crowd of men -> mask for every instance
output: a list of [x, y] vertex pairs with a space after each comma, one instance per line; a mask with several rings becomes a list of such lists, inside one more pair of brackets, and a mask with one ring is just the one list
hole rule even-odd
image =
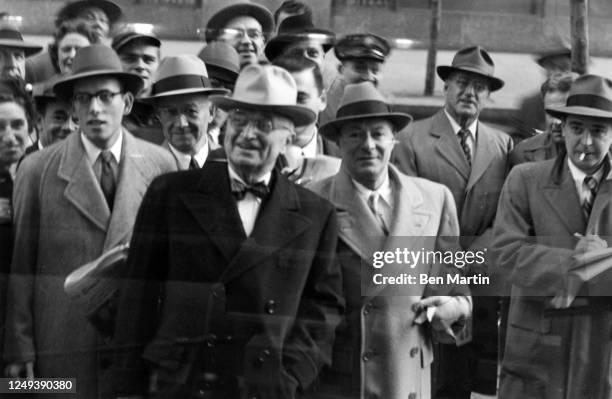
[[[502, 131], [479, 120], [491, 92], [504, 89], [490, 54], [479, 45], [458, 50], [450, 64], [436, 67], [444, 86], [444, 106], [428, 119], [413, 121], [410, 115], [396, 111], [378, 88], [383, 65], [392, 50], [388, 39], [369, 33], [355, 33], [336, 38], [334, 32], [316, 27], [309, 4], [286, 0], [275, 13], [252, 1], [233, 4], [210, 16], [205, 29], [206, 46], [198, 53], [161, 58], [163, 43], [153, 31], [122, 22], [122, 9], [109, 0], [78, 0], [65, 3], [56, 14], [54, 39], [47, 49], [26, 41], [6, 14], [0, 32], [0, 332], [3, 377], [12, 378], [73, 378], [77, 388], [73, 398], [259, 398], [366, 399], [469, 398], [476, 394], [503, 399], [612, 399], [612, 302], [607, 298], [612, 284], [605, 271], [582, 284], [592, 296], [573, 301], [573, 273], [578, 257], [605, 253], [612, 240], [612, 81], [599, 75], [577, 75], [569, 71], [569, 49], [543, 55], [537, 62], [551, 70], [536, 99], [541, 109], [535, 120], [522, 119], [519, 130]], [[120, 287], [112, 300], [111, 327], [101, 329], [65, 291], [65, 280], [74, 270], [128, 243], [129, 253], [114, 277]], [[486, 253], [485, 261], [461, 266], [432, 257], [411, 266], [393, 261], [383, 269], [386, 276], [426, 275], [436, 280], [412, 286], [374, 282], [373, 254], [398, 249], [415, 252]], [[337, 77], [323, 78], [322, 60], [331, 50], [339, 62]], [[466, 284], [449, 277], [490, 277], [490, 284]]]

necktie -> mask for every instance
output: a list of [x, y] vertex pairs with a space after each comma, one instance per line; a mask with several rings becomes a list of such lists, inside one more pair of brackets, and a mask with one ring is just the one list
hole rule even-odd
[[587, 188], [586, 192], [587, 194], [582, 204], [582, 208], [586, 219], [588, 219], [590, 215], [595, 197], [597, 193], [598, 187], [598, 183], [596, 179], [592, 176], [586, 176], [584, 179], [584, 184]]
[[370, 209], [373, 213], [385, 235], [388, 235], [388, 229], [386, 224], [382, 213], [378, 206], [379, 193], [373, 191], [368, 198], [368, 205]]
[[194, 157], [191, 157], [190, 162], [188, 168], [190, 170], [195, 170], [199, 169], [199, 167]]
[[114, 158], [112, 154], [109, 150], [104, 150], [100, 155], [101, 166], [100, 185], [108, 205], [111, 210], [113, 209], [114, 197], [116, 188], [116, 184], [113, 164], [114, 162]]
[[241, 181], [235, 179], [231, 179], [231, 192], [238, 201], [243, 200], [247, 192], [251, 192], [255, 196], [259, 198], [264, 199], [269, 195], [269, 187], [263, 182], [258, 182], [251, 185], [247, 185]]
[[469, 146], [468, 145], [468, 139], [470, 135], [470, 131], [467, 129], [461, 129], [458, 133], [458, 134], [460, 141], [461, 146], [464, 153], [467, 161], [470, 166], [471, 166], [471, 151]]

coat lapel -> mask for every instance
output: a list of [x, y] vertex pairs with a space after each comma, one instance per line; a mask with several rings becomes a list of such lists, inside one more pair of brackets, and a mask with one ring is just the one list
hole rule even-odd
[[492, 143], [490, 134], [487, 127], [478, 122], [478, 130], [476, 138], [476, 149], [466, 190], [466, 192], [472, 188], [488, 168], [496, 153]]
[[586, 225], [582, 211], [578, 194], [565, 157], [561, 160], [562, 166], [555, 163], [550, 180], [543, 188], [543, 193], [550, 206], [557, 214], [559, 218], [566, 227], [570, 233], [583, 232]]
[[121, 159], [119, 165], [117, 188], [113, 208], [104, 246], [105, 250], [129, 241], [132, 229], [131, 224], [125, 222], [133, 219], [137, 213], [142, 199], [145, 193], [152, 174], [152, 168], [145, 154], [142, 152], [133, 136], [124, 131], [123, 138]]
[[470, 174], [470, 167], [461, 148], [459, 141], [456, 136], [456, 132], [452, 132], [452, 127], [443, 110], [440, 111], [434, 116], [429, 134], [437, 139], [435, 146], [438, 153], [448, 162], [467, 180]]
[[602, 180], [598, 191], [594, 201], [593, 206], [588, 222], [586, 233], [591, 234], [604, 235], [608, 235], [609, 228], [612, 224], [612, 172], [610, 172], [606, 178]]
[[228, 264], [237, 252], [241, 242], [246, 238], [234, 199], [231, 195], [227, 167], [227, 163], [215, 162], [207, 162], [203, 170], [202, 177], [193, 192], [181, 194], [180, 198], [203, 231], [207, 234], [212, 243], [216, 246], [223, 255]]
[[81, 136], [78, 132], [69, 136], [66, 141], [58, 170], [58, 177], [66, 181], [67, 185], [64, 192], [64, 196], [70, 202], [88, 219], [97, 227], [106, 232], [110, 218], [110, 211], [107, 204], [97, 179], [95, 176], [92, 168], [88, 161], [86, 152], [81, 142]]
[[251, 236], [244, 240], [235, 256], [221, 278], [222, 281], [227, 281], [242, 274], [262, 261], [280, 250], [302, 233], [311, 225], [312, 221], [299, 213], [301, 207], [297, 191], [285, 177], [276, 174], [274, 186], [268, 200], [262, 204]]

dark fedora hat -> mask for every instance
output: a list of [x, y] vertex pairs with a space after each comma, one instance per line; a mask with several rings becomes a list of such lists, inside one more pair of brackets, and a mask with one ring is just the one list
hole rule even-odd
[[55, 75], [55, 76], [45, 81], [40, 82], [33, 85], [32, 95], [35, 102], [36, 107], [37, 111], [41, 111], [47, 103], [54, 101], [65, 101], [65, 100], [58, 98], [56, 94], [53, 91], [53, 87], [55, 83], [59, 78], [59, 75]]
[[[153, 26], [148, 24], [133, 24], [127, 24], [120, 29], [118, 33], [114, 35], [111, 46], [118, 54], [125, 46], [137, 40], [143, 43], [156, 47], [161, 47], [161, 42], [153, 30]], [[141, 25], [147, 26], [141, 29]]]
[[65, 98], [71, 97], [73, 93], [73, 88], [76, 81], [92, 77], [112, 77], [117, 79], [122, 82], [126, 91], [130, 91], [135, 95], [143, 88], [144, 82], [141, 77], [135, 74], [123, 71], [121, 63], [115, 51], [111, 48], [107, 46], [99, 44], [94, 44], [77, 50], [73, 63], [72, 73], [58, 80], [53, 87], [53, 91], [58, 97]]
[[319, 42], [326, 53], [334, 46], [335, 36], [332, 31], [315, 27], [312, 21], [311, 15], [301, 14], [286, 17], [281, 23], [278, 29], [277, 36], [273, 37], [266, 45], [264, 52], [268, 60], [272, 61], [281, 54], [286, 47], [291, 44], [303, 40], [311, 40]]
[[550, 107], [546, 108], [546, 112], [555, 117], [560, 118], [570, 115], [582, 116], [612, 119], [612, 81], [601, 76], [595, 75], [584, 75], [577, 78], [571, 86], [565, 107]]
[[490, 91], [495, 91], [501, 89], [504, 85], [504, 81], [494, 76], [494, 63], [488, 52], [480, 46], [475, 46], [462, 49], [457, 52], [453, 58], [451, 66], [438, 66], [437, 69], [438, 76], [445, 82], [451, 72], [458, 71], [468, 72], [483, 76], [490, 82]]
[[228, 44], [223, 42], [218, 42], [214, 41], [207, 44], [200, 52], [198, 56], [205, 64], [210, 78], [214, 78], [233, 85], [238, 77], [240, 70], [240, 61], [239, 56], [235, 48]]
[[188, 54], [166, 57], [161, 62], [154, 76], [150, 96], [143, 99], [148, 101], [163, 97], [198, 93], [207, 95], [216, 94], [226, 94], [229, 92], [225, 89], [213, 88], [209, 82], [207, 70], [203, 61], [194, 55]]
[[383, 96], [370, 81], [347, 85], [341, 99], [339, 107], [336, 114], [336, 118], [325, 124], [319, 128], [319, 133], [330, 140], [337, 141], [341, 126], [349, 121], [359, 120], [371, 118], [382, 118], [390, 121], [394, 127], [396, 132], [401, 130], [411, 122], [412, 118], [409, 114], [392, 111], [391, 107]]
[[337, 41], [334, 48], [334, 52], [337, 58], [341, 61], [349, 59], [372, 59], [377, 61], [384, 62], [392, 49], [387, 39], [377, 35], [369, 33], [359, 33], [357, 34], [350, 34], [343, 37]]
[[27, 57], [37, 53], [42, 50], [42, 46], [29, 42], [25, 42], [23, 38], [21, 33], [15, 28], [10, 26], [5, 26], [0, 29], [0, 47], [6, 47], [13, 48], [22, 49]]
[[205, 36], [207, 43], [215, 39], [216, 39], [218, 32], [226, 26], [232, 19], [242, 16], [250, 16], [259, 22], [262, 27], [263, 34], [267, 37], [274, 31], [274, 22], [272, 14], [266, 7], [252, 2], [241, 2], [224, 8], [219, 11], [210, 18], [207, 23]]
[[77, 18], [80, 13], [89, 8], [97, 8], [102, 10], [106, 15], [111, 25], [117, 22], [122, 17], [122, 9], [116, 4], [107, 0], [78, 0], [80, 1], [69, 2], [66, 4], [57, 12], [55, 24], [59, 26], [63, 21]]

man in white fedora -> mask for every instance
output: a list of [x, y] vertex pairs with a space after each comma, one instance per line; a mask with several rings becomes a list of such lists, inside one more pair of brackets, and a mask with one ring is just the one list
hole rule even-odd
[[610, 368], [612, 315], [610, 311], [610, 279], [600, 275], [582, 285], [581, 291], [589, 296], [572, 301], [573, 309], [550, 309], [554, 307], [566, 307], [569, 303], [562, 304], [550, 298], [563, 298], [573, 256], [608, 247], [612, 244], [612, 184], [610, 150], [612, 143], [612, 80], [596, 75], [583, 75], [574, 81], [564, 106], [549, 107], [546, 112], [561, 120], [566, 150], [553, 159], [518, 165], [513, 168], [503, 188], [495, 224], [491, 255], [495, 265], [506, 272], [512, 288], [506, 345], [501, 371], [499, 399], [526, 398], [607, 398], [612, 390], [612, 373]]
[[295, 126], [306, 125], [315, 120], [315, 112], [297, 104], [297, 85], [286, 70], [273, 66], [250, 65], [241, 70], [232, 97], [211, 96], [211, 103], [229, 112], [224, 146], [228, 162], [208, 161], [202, 169], [166, 175], [153, 182], [148, 191], [135, 228], [126, 270], [126, 282], [119, 301], [117, 341], [120, 361], [115, 385], [120, 395], [147, 394], [160, 398], [293, 398], [296, 392], [308, 389], [316, 379], [320, 369], [331, 362], [331, 347], [342, 309], [340, 272], [335, 261], [337, 221], [332, 204], [309, 191], [292, 183], [274, 169], [276, 158], [288, 147]]
[[212, 144], [207, 136], [208, 126], [214, 115], [214, 107], [209, 100], [209, 95], [229, 93], [226, 89], [218, 88], [213, 88], [209, 80], [207, 70], [203, 61], [194, 55], [181, 55], [164, 58], [154, 78], [150, 96], [146, 98], [146, 102], [152, 103], [166, 139], [162, 146], [168, 149], [175, 159], [179, 170], [198, 169], [202, 167], [207, 159]]
[[[311, 189], [332, 202], [337, 209], [339, 221], [337, 254], [342, 270], [344, 293], [347, 303], [346, 320], [337, 331], [331, 366], [322, 372], [318, 392], [312, 398], [360, 398], [417, 399], [430, 398], [430, 367], [433, 359], [431, 335], [435, 335], [450, 343], [456, 343], [446, 332], [459, 333], [471, 311], [469, 291], [465, 286], [444, 283], [436, 288], [427, 284], [408, 285], [376, 284], [370, 277], [379, 271], [384, 276], [396, 276], [405, 273], [442, 277], [459, 272], [454, 266], [425, 261], [411, 268], [405, 265], [387, 265], [380, 269], [372, 269], [372, 258], [375, 253], [403, 248], [408, 251], [451, 250], [458, 248], [458, 219], [453, 199], [449, 190], [440, 184], [402, 174], [389, 161], [395, 141], [394, 135], [412, 121], [409, 115], [392, 111], [384, 98], [370, 81], [347, 86], [335, 119], [322, 126], [319, 131], [325, 138], [338, 142], [342, 157], [342, 167], [338, 174], [314, 184]], [[436, 311], [431, 323], [422, 323], [419, 314], [428, 306]]]
[[110, 388], [107, 378], [113, 361], [112, 352], [63, 290], [64, 279], [76, 268], [95, 259], [110, 249], [129, 242], [137, 212], [146, 189], [155, 176], [175, 170], [171, 157], [163, 149], [135, 138], [122, 127], [122, 118], [129, 113], [134, 96], [144, 84], [139, 76], [123, 71], [116, 53], [108, 46], [92, 45], [78, 50], [74, 59], [73, 72], [55, 83], [53, 90], [58, 97], [71, 101], [73, 111], [79, 122], [79, 130], [57, 144], [42, 149], [24, 158], [17, 174], [15, 190], [15, 241], [8, 298], [9, 307], [5, 344], [8, 376], [15, 377], [25, 374], [39, 378], [77, 378], [76, 398], [88, 399], [108, 396]]

